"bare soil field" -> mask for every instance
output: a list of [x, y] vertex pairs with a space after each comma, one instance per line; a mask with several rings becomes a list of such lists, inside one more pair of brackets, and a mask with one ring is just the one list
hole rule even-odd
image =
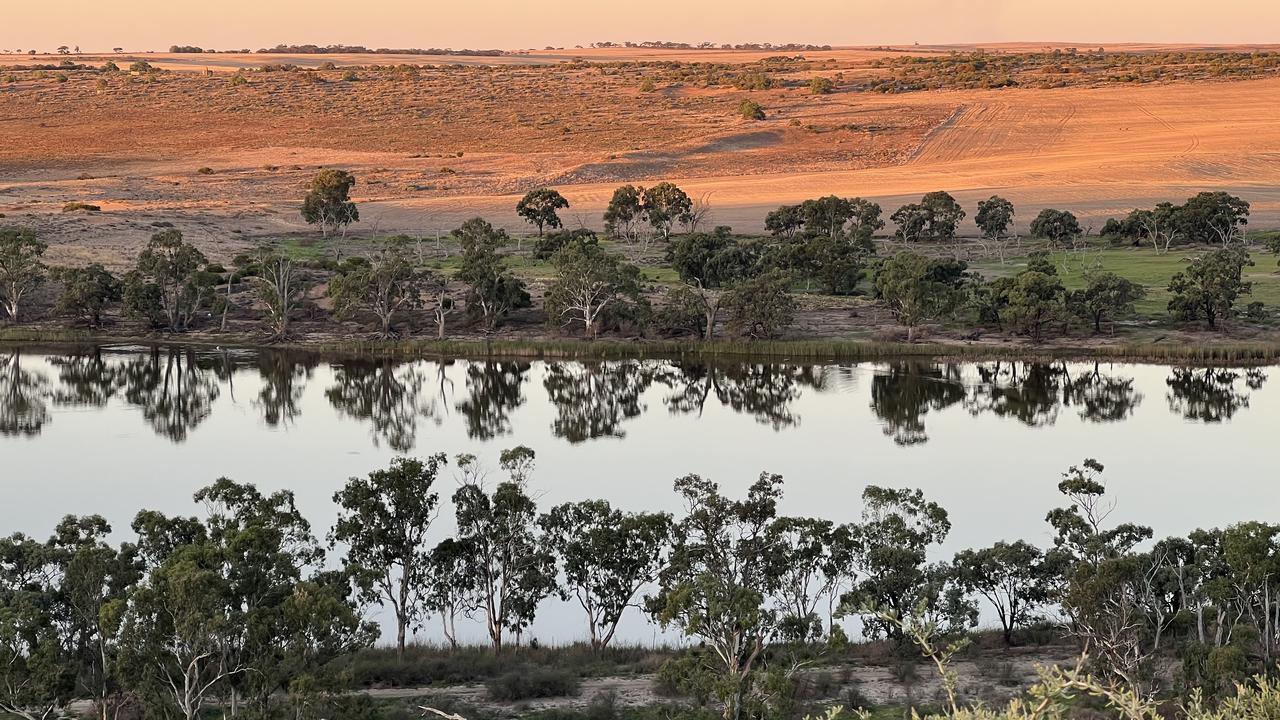
[[[565, 223], [599, 227], [601, 211], [617, 185], [672, 180], [713, 206], [711, 221], [748, 233], [760, 229], [765, 213], [780, 204], [828, 194], [871, 197], [891, 209], [930, 190], [947, 189], [968, 206], [997, 191], [1018, 203], [1023, 226], [1045, 205], [1073, 210], [1096, 229], [1107, 217], [1162, 200], [1179, 201], [1199, 190], [1225, 189], [1253, 202], [1252, 228], [1280, 226], [1280, 58], [1262, 48], [1134, 47], [1087, 55], [1027, 44], [977, 48], [842, 49], [799, 53], [634, 49], [541, 51], [497, 57], [177, 54], [61, 57], [0, 56], [0, 113], [0, 222], [34, 225], [51, 244], [52, 262], [99, 260], [118, 266], [128, 261], [158, 223], [173, 223], [222, 260], [264, 238], [307, 232], [296, 211], [304, 183], [321, 167], [342, 167], [357, 174], [362, 221], [352, 232], [433, 234], [476, 214], [513, 229], [521, 227], [512, 209], [519, 194], [541, 185], [555, 186], [572, 202]], [[743, 120], [737, 106], [747, 97], [766, 107], [764, 121]], [[813, 76], [833, 79], [835, 92], [815, 95], [808, 86]], [[129, 72], [136, 60], [185, 72]], [[100, 212], [62, 212], [71, 200], [100, 206]], [[105, 73], [97, 69], [110, 58], [123, 70]]]

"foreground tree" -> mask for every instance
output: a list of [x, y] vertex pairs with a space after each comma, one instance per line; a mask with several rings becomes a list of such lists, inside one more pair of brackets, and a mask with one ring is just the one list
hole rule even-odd
[[82, 268], [61, 269], [57, 274], [63, 288], [55, 305], [55, 312], [76, 318], [95, 328], [102, 326], [102, 314], [110, 303], [120, 301], [123, 296], [123, 286], [119, 278], [108, 271], [100, 264], [95, 263]]
[[37, 238], [33, 231], [26, 228], [7, 227], [0, 229], [0, 307], [11, 322], [18, 323], [23, 298], [45, 280], [46, 269], [41, 259], [48, 245]]
[[672, 521], [669, 515], [647, 513], [631, 514], [615, 510], [604, 500], [589, 500], [557, 506], [539, 520], [550, 550], [559, 560], [564, 578], [560, 591], [562, 599], [574, 598], [586, 613], [590, 642], [593, 649], [599, 651], [608, 646], [626, 609], [639, 606], [635, 600], [643, 588], [656, 580], [665, 560], [664, 555], [672, 536]]
[[877, 272], [874, 282], [877, 294], [887, 305], [897, 321], [908, 329], [908, 342], [914, 342], [916, 330], [922, 324], [943, 317], [953, 310], [960, 296], [952, 285], [939, 279], [935, 262], [919, 254], [910, 252], [901, 252], [886, 261]]
[[26, 720], [49, 720], [59, 715], [76, 696], [77, 659], [69, 653], [72, 640], [56, 620], [55, 613], [58, 609], [57, 562], [51, 550], [45, 544], [20, 534], [0, 539], [0, 712]]
[[323, 235], [327, 237], [333, 231], [343, 230], [352, 223], [359, 221], [359, 213], [356, 204], [350, 200], [350, 192], [356, 181], [354, 176], [346, 170], [326, 169], [321, 171], [310, 181], [301, 209], [302, 218], [309, 224], [320, 226]]
[[357, 583], [364, 600], [390, 606], [396, 620], [396, 644], [398, 657], [403, 657], [408, 632], [419, 627], [430, 582], [430, 554], [424, 540], [438, 513], [439, 496], [433, 489], [441, 467], [448, 463], [443, 453], [424, 459], [396, 458], [388, 469], [373, 472], [366, 478], [351, 478], [343, 490], [335, 493], [333, 500], [341, 509], [330, 538], [332, 545], [342, 544], [348, 546], [344, 564]]
[[333, 279], [329, 286], [329, 296], [333, 301], [336, 312], [341, 316], [348, 316], [360, 310], [371, 312], [379, 320], [379, 336], [385, 338], [394, 337], [394, 322], [400, 313], [420, 307], [426, 276], [415, 268], [404, 244], [394, 240], [385, 243], [377, 254], [367, 263], [357, 264], [351, 269]]
[[185, 242], [180, 231], [171, 229], [155, 233], [137, 259], [136, 268], [126, 276], [123, 296], [126, 310], [134, 315], [144, 317], [172, 332], [180, 332], [189, 329], [201, 310], [211, 305], [216, 299], [214, 292], [215, 276], [203, 270], [208, 260], [197, 248]]
[[505, 256], [498, 251], [507, 242], [507, 235], [479, 217], [466, 222], [452, 233], [462, 246], [462, 257], [457, 277], [469, 287], [466, 299], [466, 311], [475, 319], [483, 322], [486, 328], [493, 330], [510, 311], [530, 306], [532, 302], [523, 282], [508, 272], [504, 264]]
[[752, 695], [762, 689], [764, 659], [779, 633], [780, 614], [774, 601], [780, 581], [766, 545], [767, 530], [777, 517], [777, 504], [782, 494], [782, 476], [765, 473], [750, 487], [744, 500], [732, 500], [721, 495], [718, 485], [693, 474], [675, 481], [675, 489], [685, 502], [687, 513], [677, 527], [670, 562], [660, 575], [659, 590], [648, 602], [649, 612], [665, 627], [674, 627], [705, 645], [709, 652], [693, 656], [687, 679], [710, 688], [723, 705], [725, 720], [735, 720], [749, 713]]
[[644, 302], [642, 276], [640, 269], [593, 244], [569, 243], [552, 257], [552, 262], [557, 272], [557, 278], [548, 288], [544, 302], [549, 321], [562, 326], [580, 324], [587, 335], [592, 338], [596, 337], [602, 317], [624, 305], [637, 306]]
[[568, 202], [558, 191], [547, 188], [539, 188], [529, 192], [517, 203], [516, 210], [517, 214], [527, 222], [537, 227], [539, 237], [543, 237], [544, 227], [559, 228], [563, 225], [556, 211], [570, 207]]
[[926, 566], [926, 557], [930, 548], [944, 541], [951, 528], [948, 515], [942, 507], [925, 499], [921, 491], [868, 486], [863, 493], [863, 507], [857, 563], [863, 576], [841, 600], [843, 612], [861, 614], [864, 622], [864, 634], [871, 638], [886, 635], [897, 640], [903, 639], [901, 628], [885, 619], [884, 615], [901, 619], [910, 615], [922, 607], [937, 607], [947, 599], [942, 596], [938, 569]]
[[952, 564], [960, 584], [969, 592], [979, 594], [991, 604], [1001, 624], [1002, 634], [1006, 645], [1013, 645], [1015, 632], [1036, 620], [1035, 611], [1051, 600], [1049, 580], [1042, 566], [1043, 553], [1034, 546], [1022, 541], [1010, 543], [998, 542], [989, 547], [976, 550], [964, 550], [957, 554]]
[[1168, 310], [1178, 319], [1186, 321], [1205, 320], [1210, 328], [1215, 328], [1219, 319], [1232, 316], [1237, 299], [1252, 292], [1252, 283], [1243, 279], [1243, 269], [1254, 264], [1246, 251], [1237, 246], [1218, 249], [1192, 259], [1186, 270], [1178, 272], [1171, 278], [1168, 289], [1173, 296], [1168, 303]]
[[457, 522], [457, 539], [466, 549], [465, 573], [474, 599], [470, 603], [484, 614], [486, 629], [495, 655], [502, 653], [506, 631], [520, 634], [532, 622], [537, 605], [553, 591], [556, 585], [555, 558], [546, 548], [537, 530], [536, 503], [526, 490], [526, 483], [533, 468], [534, 452], [524, 446], [502, 452], [501, 465], [510, 479], [501, 483], [490, 493], [483, 485], [481, 471], [474, 456], [460, 456], [457, 461], [464, 474], [462, 484], [453, 496]]

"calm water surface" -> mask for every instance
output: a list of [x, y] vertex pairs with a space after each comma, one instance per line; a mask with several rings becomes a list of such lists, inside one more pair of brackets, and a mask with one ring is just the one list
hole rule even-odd
[[[786, 476], [785, 513], [855, 521], [866, 484], [921, 488], [950, 512], [954, 531], [939, 556], [1006, 538], [1049, 544], [1045, 513], [1059, 503], [1055, 484], [1065, 468], [1093, 456], [1105, 463], [1109, 488], [1119, 503], [1113, 519], [1153, 525], [1158, 536], [1247, 520], [1280, 521], [1280, 489], [1275, 468], [1280, 435], [1280, 380], [1269, 382], [1270, 368], [1226, 369], [1113, 364], [1000, 362], [943, 364], [915, 361], [819, 365], [646, 361], [572, 362], [330, 362], [314, 356], [169, 348], [108, 348], [60, 353], [0, 346], [0, 533], [24, 532], [44, 538], [63, 514], [103, 514], [126, 537], [130, 519], [143, 506], [168, 513], [200, 514], [190, 495], [222, 475], [269, 490], [289, 488], [321, 537], [335, 518], [330, 496], [349, 476], [365, 474], [400, 454], [473, 452], [493, 468], [502, 449], [523, 443], [538, 451], [533, 486], [542, 508], [575, 499], [603, 498], [625, 509], [680, 511], [670, 483], [679, 476], [698, 472], [738, 495], [765, 469]], [[571, 641], [580, 636], [577, 608], [548, 601], [532, 631], [542, 641]], [[648, 640], [654, 631], [636, 616], [624, 630], [628, 640]], [[437, 529], [441, 537], [451, 530], [451, 509], [446, 506]], [[443, 477], [441, 495], [448, 498], [456, 481]]]

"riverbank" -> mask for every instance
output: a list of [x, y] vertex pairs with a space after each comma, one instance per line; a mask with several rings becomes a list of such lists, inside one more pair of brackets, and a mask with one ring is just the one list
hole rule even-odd
[[818, 362], [871, 360], [887, 358], [1051, 360], [1260, 364], [1280, 361], [1280, 339], [1240, 341], [1225, 335], [1215, 340], [1188, 342], [1182, 336], [1135, 342], [1122, 339], [1112, 342], [1064, 338], [1032, 343], [996, 339], [977, 341], [942, 339], [911, 343], [862, 339], [697, 341], [693, 340], [472, 338], [440, 340], [420, 337], [380, 340], [345, 338], [327, 334], [302, 336], [286, 341], [274, 341], [261, 335], [240, 333], [135, 334], [14, 326], [0, 328], [0, 343], [47, 347], [98, 345], [183, 345], [212, 348], [269, 349], [343, 357], [409, 359], [428, 358], [491, 358], [592, 360], [649, 358], [660, 359], [685, 358]]

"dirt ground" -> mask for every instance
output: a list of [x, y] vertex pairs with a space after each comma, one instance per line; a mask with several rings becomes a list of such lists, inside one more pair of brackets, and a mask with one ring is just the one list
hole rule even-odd
[[[890, 706], [935, 705], [944, 699], [941, 682], [932, 666], [922, 662], [897, 665], [849, 664], [801, 671], [801, 691], [810, 701], [847, 705]], [[440, 688], [377, 689], [364, 691], [375, 698], [404, 701], [417, 705], [434, 703], [449, 707], [460, 704], [496, 715], [521, 716], [531, 711], [554, 709], [583, 709], [605, 697], [620, 706], [644, 706], [674, 702], [656, 691], [654, 675], [584, 679], [577, 696], [502, 703], [490, 700], [485, 685], [479, 684]], [[1078, 658], [1067, 648], [1012, 648], [955, 662], [952, 667], [959, 677], [958, 695], [966, 702], [999, 705], [1018, 695], [1038, 679], [1037, 668], [1054, 665], [1072, 667]]]
[[[828, 194], [875, 198], [889, 211], [929, 190], [947, 189], [968, 206], [996, 192], [1018, 203], [1023, 226], [1045, 205], [1073, 210], [1094, 230], [1108, 217], [1163, 200], [1179, 201], [1199, 190], [1228, 190], [1253, 202], [1252, 228], [1280, 226], [1280, 77], [1117, 84], [1098, 81], [1071, 87], [943, 90], [888, 94], [839, 89], [831, 95], [812, 95], [804, 80], [832, 74], [850, 84], [892, 59], [954, 50], [938, 48], [807, 52], [779, 88], [752, 90], [673, 79], [691, 60], [720, 73], [750, 72], [770, 53], [622, 49], [554, 51], [489, 58], [371, 56], [171, 55], [119, 56], [121, 68], [137, 58], [181, 72], [129, 74], [1, 72], [0, 77], [0, 222], [34, 225], [51, 244], [52, 262], [104, 261], [118, 267], [129, 261], [158, 223], [174, 223], [216, 259], [226, 259], [262, 239], [307, 231], [296, 212], [304, 183], [321, 167], [346, 167], [357, 175], [362, 220], [353, 233], [442, 233], [477, 214], [515, 230], [521, 227], [512, 209], [519, 195], [535, 186], [553, 185], [571, 201], [565, 224], [599, 227], [601, 211], [617, 185], [672, 180], [713, 207], [711, 221], [747, 233], [760, 229], [765, 213], [780, 204]], [[230, 71], [274, 62], [319, 67], [328, 61], [338, 69], [303, 72], [249, 72], [234, 83]], [[748, 96], [767, 108], [765, 121], [744, 120], [736, 108]], [[70, 200], [99, 205], [101, 212], [62, 212]], [[58, 58], [0, 57], [0, 64], [56, 62]], [[420, 68], [371, 70], [366, 65], [416, 62]], [[107, 57], [74, 56], [73, 61], [95, 66]], [[657, 78], [651, 93], [640, 87], [645, 78]], [[1040, 46], [1008, 46], [1007, 52], [1034, 50]], [[354, 79], [344, 79], [347, 66], [359, 66]]]

